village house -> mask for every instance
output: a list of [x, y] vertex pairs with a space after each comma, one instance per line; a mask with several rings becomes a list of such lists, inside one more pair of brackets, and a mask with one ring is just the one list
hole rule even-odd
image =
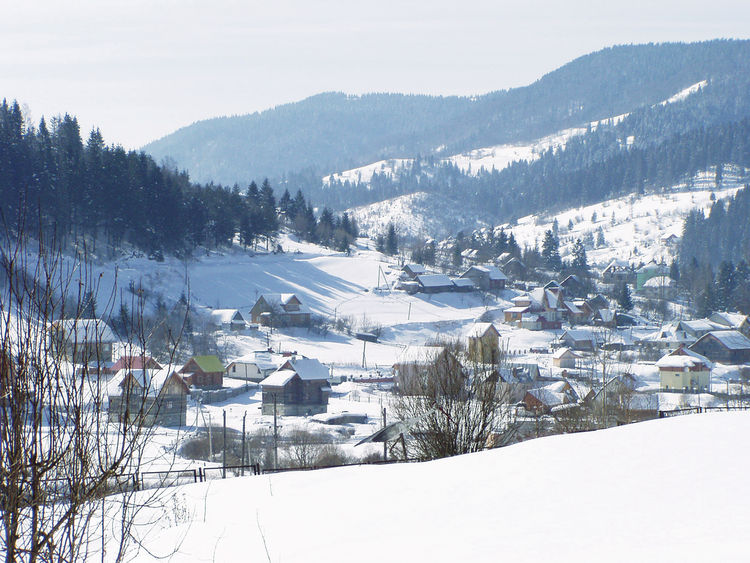
[[214, 327], [235, 331], [241, 331], [248, 327], [245, 319], [239, 310], [235, 309], [215, 309], [210, 312], [210, 316], [211, 322]]
[[476, 323], [470, 327], [467, 334], [468, 344], [468, 356], [471, 362], [494, 364], [500, 361], [499, 333], [492, 323]]
[[677, 328], [685, 333], [690, 338], [696, 341], [710, 332], [716, 331], [727, 330], [725, 326], [707, 319], [698, 319], [694, 320], [684, 320], [678, 321]]
[[511, 300], [515, 306], [504, 310], [504, 319], [506, 323], [515, 324], [522, 328], [533, 330], [556, 330], [561, 328], [561, 323], [568, 311], [562, 299], [562, 290], [558, 286], [554, 288], [537, 288], [528, 293], [516, 297]]
[[734, 330], [724, 330], [722, 331], [714, 331], [707, 333], [690, 346], [690, 350], [702, 355], [714, 362], [737, 365], [740, 364], [750, 363], [750, 339], [738, 331]]
[[710, 377], [712, 365], [709, 359], [702, 355], [681, 346], [658, 360], [656, 365], [659, 369], [661, 389], [665, 391], [675, 390], [710, 391]]
[[446, 346], [429, 346], [411, 345], [402, 350], [392, 368], [396, 384], [400, 390], [408, 392], [410, 384], [413, 378], [430, 372], [449, 371], [457, 370], [463, 372], [463, 368], [460, 362], [452, 352]]
[[581, 356], [569, 348], [567, 347], [563, 347], [556, 350], [552, 355], [552, 363], [554, 367], [569, 369], [576, 369], [581, 358]]
[[251, 318], [251, 322], [265, 326], [309, 326], [311, 318], [311, 314], [307, 308], [303, 306], [301, 301], [295, 294], [287, 293], [282, 293], [278, 294], [262, 294], [250, 311]]
[[656, 276], [649, 279], [644, 282], [640, 292], [644, 297], [652, 299], [671, 300], [677, 295], [677, 286], [674, 280], [667, 276]]
[[485, 291], [497, 291], [504, 290], [508, 279], [506, 275], [495, 266], [490, 266], [476, 265], [470, 267], [467, 271], [461, 274], [460, 278], [467, 278], [472, 280], [474, 285]]
[[120, 369], [107, 385], [108, 405], [108, 414], [111, 420], [119, 422], [126, 420], [149, 426], [156, 424], [164, 426], [186, 426], [186, 419], [188, 387], [183, 378], [174, 371], [167, 369]]
[[455, 287], [454, 283], [447, 275], [441, 274], [425, 274], [421, 275], [418, 275], [415, 280], [419, 286], [419, 291], [427, 294], [431, 294], [454, 291]]
[[452, 278], [451, 280], [454, 285], [454, 291], [461, 293], [465, 293], [475, 291], [477, 288], [475, 284], [472, 279], [466, 278]]
[[736, 330], [748, 337], [750, 337], [750, 317], [741, 313], [723, 312], [714, 312], [709, 318], [710, 321], [723, 326], [727, 329]]
[[326, 412], [331, 389], [329, 369], [316, 359], [298, 357], [289, 359], [260, 383], [262, 390], [262, 414], [267, 415], [277, 414], [283, 416], [306, 416]]
[[581, 329], [568, 329], [561, 335], [559, 340], [561, 344], [571, 349], [578, 351], [584, 351], [593, 352], [597, 347], [597, 339], [595, 334], [590, 331]]
[[93, 362], [102, 365], [113, 361], [113, 346], [118, 340], [114, 333], [103, 319], [65, 319], [51, 322], [48, 328], [49, 345], [54, 354], [76, 364]]
[[526, 392], [522, 401], [528, 411], [541, 414], [550, 412], [553, 408], [569, 404], [578, 404], [579, 398], [571, 385], [568, 381], [559, 381], [540, 388], [531, 389]]
[[609, 309], [597, 309], [594, 313], [592, 321], [595, 326], [603, 327], [608, 328], [614, 328], [617, 326], [616, 315], [616, 311]]
[[623, 283], [631, 285], [635, 284], [636, 280], [636, 274], [628, 262], [621, 260], [615, 259], [608, 264], [602, 272], [600, 278], [602, 283], [614, 285], [623, 284]]
[[688, 335], [684, 329], [679, 323], [669, 323], [658, 330], [648, 334], [636, 341], [636, 344], [643, 353], [663, 354], [663, 352], [675, 350], [681, 346], [687, 346], [695, 342], [696, 339]]
[[527, 271], [527, 267], [523, 261], [516, 257], [512, 257], [502, 265], [502, 271], [513, 280], [522, 280], [526, 278]]
[[274, 355], [265, 350], [253, 352], [250, 354], [237, 359], [229, 363], [225, 371], [225, 377], [241, 380], [249, 382], [259, 383], [278, 368], [280, 361], [274, 359]]
[[586, 296], [586, 290], [585, 285], [579, 276], [574, 274], [571, 274], [561, 281], [560, 285], [566, 293], [564, 294], [570, 298], [582, 298]]
[[193, 356], [179, 371], [188, 385], [203, 389], [220, 389], [223, 385], [224, 368], [218, 357], [214, 355]]
[[645, 283], [649, 280], [655, 277], [660, 277], [668, 276], [668, 269], [663, 265], [652, 262], [647, 264], [636, 270], [636, 291], [640, 292], [643, 288]]
[[411, 280], [415, 280], [417, 276], [426, 274], [427, 272], [424, 266], [419, 264], [405, 264], [401, 269], [402, 277]]

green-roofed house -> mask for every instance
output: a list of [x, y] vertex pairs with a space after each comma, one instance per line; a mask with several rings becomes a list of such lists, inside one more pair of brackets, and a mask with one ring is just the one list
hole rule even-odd
[[179, 372], [188, 385], [203, 389], [217, 389], [223, 386], [224, 367], [218, 357], [214, 355], [207, 355], [205, 356], [194, 356], [181, 368]]

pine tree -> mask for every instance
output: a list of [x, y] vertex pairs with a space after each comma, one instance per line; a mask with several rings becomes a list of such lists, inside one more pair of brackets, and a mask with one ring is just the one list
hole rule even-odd
[[625, 311], [629, 311], [633, 308], [633, 304], [630, 289], [627, 283], [623, 283], [620, 287], [617, 292], [617, 301], [618, 305], [621, 309]]
[[545, 266], [553, 270], [559, 271], [562, 267], [562, 263], [559, 252], [559, 242], [552, 230], [546, 230], [542, 246], [542, 256]]
[[390, 255], [394, 255], [398, 253], [398, 241], [396, 232], [395, 227], [393, 223], [389, 223], [386, 236], [385, 243], [385, 252]]
[[585, 247], [581, 239], [576, 239], [572, 251], [573, 258], [570, 266], [578, 273], [582, 275], [587, 276], [589, 272], [589, 269]]

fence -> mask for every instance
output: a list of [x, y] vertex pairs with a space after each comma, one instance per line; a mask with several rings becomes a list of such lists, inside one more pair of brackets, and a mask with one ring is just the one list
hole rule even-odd
[[706, 412], [717, 412], [740, 411], [750, 410], [750, 405], [742, 405], [738, 406], [693, 407], [676, 409], [669, 411], [659, 411], [659, 418], [667, 418], [677, 416], [692, 414], [698, 414]]

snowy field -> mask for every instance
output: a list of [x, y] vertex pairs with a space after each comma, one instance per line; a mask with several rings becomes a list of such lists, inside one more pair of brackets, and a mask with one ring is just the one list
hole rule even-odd
[[738, 447], [750, 432], [749, 412], [694, 415], [646, 422], [600, 431], [543, 438], [496, 450], [420, 464], [356, 467], [231, 479], [170, 489], [163, 509], [146, 510], [137, 517], [148, 524], [134, 529], [145, 545], [136, 558], [141, 562], [166, 558], [172, 562], [229, 561], [444, 561], [746, 561], [750, 492], [744, 450]]

